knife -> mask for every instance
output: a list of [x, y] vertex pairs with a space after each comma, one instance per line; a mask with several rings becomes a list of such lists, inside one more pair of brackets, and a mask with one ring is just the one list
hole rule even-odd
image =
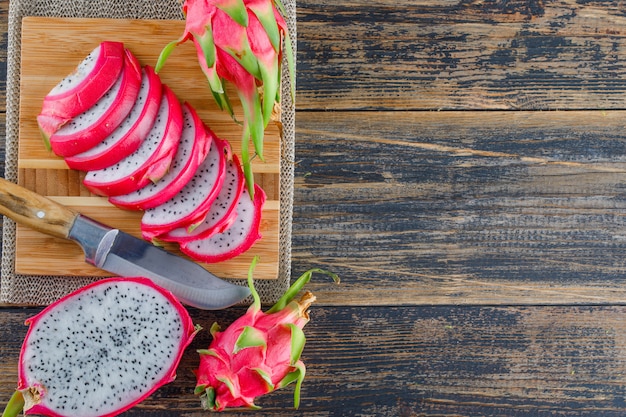
[[84, 251], [86, 262], [114, 274], [127, 277], [140, 276], [149, 278], [156, 284], [170, 291], [183, 303], [200, 309], [213, 310], [229, 307], [251, 295], [249, 288], [236, 285], [220, 279], [196, 263], [173, 254], [115, 228], [107, 226], [54, 201], [0, 177], [0, 213], [23, 225], [55, 237], [71, 240], [79, 244]]

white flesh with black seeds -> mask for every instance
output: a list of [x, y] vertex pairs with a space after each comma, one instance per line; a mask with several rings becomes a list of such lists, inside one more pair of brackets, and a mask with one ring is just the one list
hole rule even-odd
[[65, 93], [73, 88], [86, 78], [85, 77], [93, 71], [97, 62], [97, 60], [100, 54], [101, 46], [98, 46], [78, 65], [74, 71], [59, 82], [47, 95], [52, 96]]
[[24, 363], [28, 364], [26, 369], [28, 386], [44, 386], [47, 393], [41, 398], [42, 404], [62, 415], [98, 416], [117, 410], [141, 397], [170, 372], [170, 367], [184, 338], [184, 326], [176, 309], [164, 296], [153, 288], [131, 282], [116, 282], [109, 285], [92, 289], [58, 305], [32, 326], [28, 343], [23, 352]]
[[200, 255], [216, 256], [229, 251], [240, 246], [248, 237], [255, 220], [255, 209], [253, 200], [251, 199], [246, 187], [244, 187], [238, 202], [236, 219], [232, 225], [222, 233], [217, 234], [206, 238], [186, 242], [182, 245], [185, 252]]
[[[236, 211], [231, 209], [236, 205], [241, 195], [241, 188], [238, 186], [240, 181], [243, 181], [242, 174], [237, 160], [230, 160], [226, 167], [225, 179], [221, 189], [218, 195], [214, 201], [204, 221], [190, 232], [186, 227], [179, 227], [167, 233], [164, 240], [185, 240], [200, 236], [209, 230], [221, 225], [228, 226], [232, 220], [230, 217], [236, 216]], [[218, 229], [216, 232], [223, 230]]]
[[209, 195], [213, 191], [218, 178], [222, 174], [221, 169], [220, 159], [224, 157], [216, 141], [212, 141], [210, 150], [205, 159], [198, 168], [195, 174], [192, 178], [174, 197], [162, 204], [145, 212], [142, 218], [142, 224], [146, 225], [166, 225], [178, 221], [182, 218], [191, 214], [201, 205], [205, 202]]
[[121, 74], [117, 79], [113, 86], [106, 92], [104, 96], [97, 101], [94, 105], [74, 118], [60, 129], [55, 135], [59, 138], [89, 129], [95, 123], [109, 110], [113, 103], [117, 98], [125, 77]]
[[147, 103], [148, 94], [150, 87], [149, 80], [144, 70], [142, 74], [142, 80], [141, 85], [137, 99], [132, 108], [129, 114], [124, 120], [121, 125], [117, 128], [107, 137], [100, 143], [84, 152], [76, 155], [76, 158], [86, 158], [100, 154], [116, 144], [122, 139], [137, 122], [139, 118], [143, 113], [144, 108]]
[[165, 93], [162, 98], [155, 122], [147, 137], [136, 151], [116, 164], [99, 170], [89, 171], [86, 175], [86, 180], [89, 181], [107, 183], [122, 179], [130, 175], [143, 165], [153, 153], [164, 138], [164, 133], [168, 123], [169, 115], [169, 102], [168, 97]]
[[191, 153], [194, 147], [194, 141], [196, 129], [192, 116], [186, 107], [183, 107], [183, 128], [178, 148], [169, 171], [158, 182], [152, 182], [136, 191], [131, 193], [115, 197], [115, 200], [126, 203], [130, 203], [134, 201], [140, 201], [152, 196], [159, 194], [175, 180], [186, 166], [188, 161], [192, 157]]

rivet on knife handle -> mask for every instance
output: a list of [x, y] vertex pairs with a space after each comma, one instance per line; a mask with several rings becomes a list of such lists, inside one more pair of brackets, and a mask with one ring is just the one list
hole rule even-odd
[[70, 230], [78, 213], [49, 199], [15, 184], [5, 179], [0, 178], [0, 214], [4, 215], [19, 223], [41, 232], [60, 238], [67, 238]]

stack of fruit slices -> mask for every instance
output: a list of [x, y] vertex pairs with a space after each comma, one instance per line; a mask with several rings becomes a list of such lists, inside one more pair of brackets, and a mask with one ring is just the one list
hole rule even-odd
[[41, 112], [37, 119], [44, 140], [54, 153], [64, 158], [69, 168], [86, 171], [83, 183], [91, 192], [108, 198], [111, 203], [121, 208], [144, 211], [140, 228], [145, 239], [177, 242], [184, 253], [201, 262], [218, 262], [230, 259], [246, 251], [261, 237], [259, 230], [262, 209], [266, 196], [261, 187], [255, 186], [253, 197], [247, 191], [240, 162], [227, 141], [216, 136], [188, 102], [181, 103], [172, 90], [162, 82], [152, 67], [140, 64], [135, 56], [119, 42], [103, 41], [65, 78], [45, 96]]

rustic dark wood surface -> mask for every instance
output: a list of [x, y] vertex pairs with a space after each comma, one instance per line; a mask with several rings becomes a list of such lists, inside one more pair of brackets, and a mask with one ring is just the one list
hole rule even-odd
[[[308, 340], [303, 356], [308, 368], [300, 410], [290, 409], [292, 387], [260, 399], [265, 416], [617, 416], [626, 414], [626, 202], [626, 66], [626, 8], [621, 2], [572, 0], [548, 1], [443, 0], [343, 2], [304, 0], [298, 2], [298, 73], [296, 167], [293, 237], [293, 276], [311, 267], [323, 267], [338, 273], [344, 281], [337, 286], [320, 277], [308, 287], [319, 297], [306, 332]], [[173, 416], [203, 416], [192, 393], [196, 351], [210, 342], [209, 332], [201, 332], [183, 359], [178, 378], [126, 415]], [[22, 322], [40, 309], [8, 306], [0, 310], [0, 406], [4, 405], [15, 385], [18, 353], [26, 329]], [[207, 328], [214, 320], [226, 325], [245, 311], [237, 308], [219, 312], [191, 311], [195, 321]], [[7, 2], [0, 1], [0, 71], [6, 75]], [[4, 109], [4, 80], [1, 76], [0, 101]]]

